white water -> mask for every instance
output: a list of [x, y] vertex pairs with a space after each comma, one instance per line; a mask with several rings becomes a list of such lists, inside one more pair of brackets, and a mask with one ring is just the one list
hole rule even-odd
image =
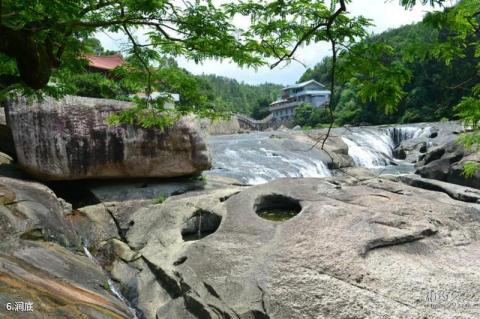
[[414, 138], [430, 135], [430, 128], [406, 127], [399, 127], [397, 128], [380, 129], [376, 128], [362, 128], [356, 129], [346, 136], [341, 137], [347, 145], [349, 149], [348, 154], [353, 160], [357, 167], [378, 168], [397, 162], [393, 157], [393, 151], [400, 142]]
[[[316, 149], [310, 149], [311, 145], [297, 142], [287, 138], [272, 138], [270, 132], [239, 135], [216, 136], [209, 138], [213, 156], [213, 169], [204, 174], [209, 175], [217, 175], [231, 177], [251, 185], [262, 184], [283, 177], [320, 177], [331, 176], [332, 172], [326, 167], [328, 156]], [[353, 160], [356, 166], [385, 170], [394, 173], [409, 172], [413, 170], [412, 164], [394, 159], [393, 150], [402, 141], [430, 134], [431, 129], [411, 126], [402, 126], [394, 128], [372, 128], [364, 127], [345, 130], [338, 129], [349, 149], [348, 154]]]
[[[111, 292], [123, 303], [127, 306], [131, 313], [133, 319], [139, 319], [136, 315], [136, 310], [130, 306], [129, 302], [128, 301], [120, 292], [116, 287], [114, 283], [111, 279], [107, 277], [108, 278], [107, 280], [108, 286]], [[94, 256], [92, 255], [86, 245], [84, 245], [83, 248], [85, 255], [93, 262], [98, 266], [101, 267], [98, 263]]]
[[321, 177], [330, 176], [331, 173], [324, 162], [326, 156], [316, 149], [309, 150], [310, 146], [306, 144], [301, 144], [285, 139], [270, 138], [268, 133], [253, 133], [242, 135], [217, 136], [210, 138], [210, 145], [212, 149], [213, 159], [213, 169], [205, 173], [208, 175], [218, 175], [236, 178], [242, 182], [253, 185], [265, 183], [278, 178], [287, 177]]

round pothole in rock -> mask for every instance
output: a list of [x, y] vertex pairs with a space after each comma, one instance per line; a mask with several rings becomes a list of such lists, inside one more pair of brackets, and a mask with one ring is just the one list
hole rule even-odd
[[267, 220], [281, 222], [290, 219], [299, 214], [302, 208], [298, 200], [282, 195], [275, 195], [271, 195], [263, 196], [257, 199], [255, 203], [255, 211], [257, 215]]
[[193, 241], [201, 239], [213, 233], [217, 230], [220, 225], [222, 217], [211, 212], [203, 210], [198, 210], [183, 224], [181, 232], [184, 241]]

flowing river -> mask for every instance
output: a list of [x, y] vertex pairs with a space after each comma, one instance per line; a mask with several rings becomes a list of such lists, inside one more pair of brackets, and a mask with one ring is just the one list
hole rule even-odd
[[[212, 136], [209, 141], [213, 157], [213, 168], [205, 174], [231, 177], [248, 184], [260, 184], [283, 177], [323, 177], [333, 175], [334, 171], [329, 170], [326, 164], [327, 158], [325, 153], [315, 148], [311, 148], [312, 144], [302, 143], [290, 138], [280, 137], [273, 132], [255, 132], [257, 133], [216, 136]], [[348, 147], [348, 154], [352, 159], [356, 166], [368, 168], [383, 173], [398, 174], [414, 172], [414, 165], [404, 160], [394, 159], [393, 150], [403, 141], [421, 137], [428, 137], [431, 132], [430, 127], [419, 125], [414, 126], [376, 127], [358, 127], [347, 129], [334, 129], [332, 134], [340, 136]]]

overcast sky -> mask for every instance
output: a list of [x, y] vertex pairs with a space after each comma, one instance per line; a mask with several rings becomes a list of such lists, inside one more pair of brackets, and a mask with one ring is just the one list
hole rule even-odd
[[[324, 57], [330, 54], [329, 46], [326, 43], [322, 44], [311, 45], [300, 49], [295, 56], [299, 60], [307, 66], [294, 62], [286, 66], [280, 66], [272, 70], [267, 67], [261, 68], [257, 71], [252, 69], [243, 69], [232, 63], [216, 61], [205, 61], [200, 64], [196, 64], [192, 61], [188, 61], [182, 58], [177, 59], [180, 66], [195, 74], [215, 74], [237, 79], [247, 83], [256, 84], [268, 82], [272, 83], [285, 84], [295, 83], [305, 71], [307, 68], [312, 67], [319, 62]], [[373, 20], [374, 26], [369, 30], [374, 33], [379, 33], [388, 29], [420, 21], [427, 10], [431, 10], [431, 8], [422, 6], [417, 6], [412, 9], [407, 11], [402, 7], [398, 5], [399, 0], [384, 1], [386, 0], [357, 0], [348, 5], [348, 10], [354, 15], [362, 15]], [[97, 36], [105, 48], [117, 51], [126, 40], [118, 35], [108, 35], [100, 32]]]

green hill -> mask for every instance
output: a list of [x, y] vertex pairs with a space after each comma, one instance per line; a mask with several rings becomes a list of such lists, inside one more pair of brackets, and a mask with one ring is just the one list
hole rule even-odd
[[[356, 93], [357, 88], [346, 79], [337, 84], [336, 105], [335, 110], [336, 124], [340, 125], [347, 124], [371, 124], [404, 123], [426, 121], [437, 121], [445, 118], [452, 119], [455, 113], [454, 107], [460, 100], [480, 79], [476, 69], [479, 58], [474, 56], [473, 48], [464, 49], [465, 59], [453, 59], [449, 65], [432, 59], [421, 62], [414, 60], [406, 65], [412, 76], [410, 81], [405, 85], [404, 90], [407, 94], [403, 98], [396, 112], [385, 116], [381, 106], [374, 103], [365, 103], [359, 100]], [[394, 47], [395, 55], [393, 59], [400, 60], [405, 64], [405, 55], [410, 47], [422, 43], [427, 47], [434, 39], [442, 39], [448, 30], [439, 32], [421, 22], [384, 32], [367, 40], [373, 43], [384, 43]], [[307, 70], [299, 80], [299, 82], [313, 78], [325, 84], [329, 84], [330, 59], [326, 58], [312, 69]], [[342, 64], [342, 59], [338, 62]]]
[[213, 75], [202, 75], [197, 77], [201, 84], [203, 94], [207, 96], [209, 100], [214, 101], [217, 110], [224, 110], [249, 115], [255, 118], [260, 119], [268, 115], [268, 105], [280, 95], [280, 90], [282, 86], [275, 84], [267, 83], [256, 85], [245, 84], [234, 79]]

